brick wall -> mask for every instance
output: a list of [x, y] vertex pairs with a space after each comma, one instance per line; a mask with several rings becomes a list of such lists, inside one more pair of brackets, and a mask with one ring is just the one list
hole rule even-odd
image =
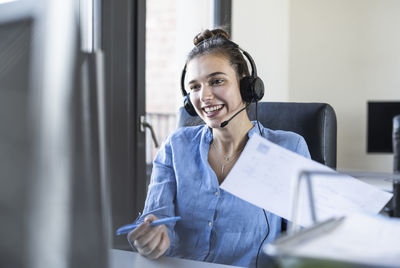
[[147, 0], [146, 51], [146, 109], [148, 113], [176, 113], [176, 91], [179, 90], [179, 73], [178, 66], [175, 61], [176, 57], [176, 11], [176, 0]]

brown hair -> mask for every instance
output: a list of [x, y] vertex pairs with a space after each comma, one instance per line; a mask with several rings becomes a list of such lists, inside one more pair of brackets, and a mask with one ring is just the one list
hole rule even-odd
[[223, 56], [228, 60], [235, 71], [239, 82], [243, 76], [249, 76], [249, 71], [247, 63], [237, 45], [231, 41], [228, 33], [222, 29], [217, 29], [209, 30], [207, 29], [196, 35], [193, 41], [195, 46], [188, 55], [187, 62], [193, 59], [193, 58], [209, 54], [218, 54]]

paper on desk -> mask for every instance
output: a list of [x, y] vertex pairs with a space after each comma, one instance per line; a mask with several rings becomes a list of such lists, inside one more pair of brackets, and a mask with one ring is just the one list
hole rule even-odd
[[[298, 177], [301, 171], [325, 171], [336, 172], [329, 168], [268, 141], [256, 134], [251, 137], [237, 162], [223, 182], [221, 188], [249, 202], [284, 218], [292, 221], [292, 214], [293, 197]], [[392, 195], [344, 174], [340, 177], [326, 176], [312, 176], [312, 182], [317, 220], [321, 221], [336, 216], [348, 215], [358, 211], [364, 211], [372, 213], [378, 213], [390, 199]], [[309, 226], [313, 224], [308, 201], [308, 192], [301, 187], [297, 223], [301, 226]]]
[[388, 218], [381, 215], [369, 215], [356, 213], [346, 219], [331, 231], [312, 238], [307, 241], [303, 240], [298, 246], [291, 249], [291, 254], [296, 256], [346, 261], [361, 264], [375, 265], [379, 267], [389, 266], [397, 268], [400, 264], [400, 219], [394, 218]]

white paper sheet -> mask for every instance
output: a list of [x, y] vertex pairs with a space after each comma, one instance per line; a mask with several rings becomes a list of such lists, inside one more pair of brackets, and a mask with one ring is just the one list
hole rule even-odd
[[[240, 157], [222, 184], [221, 188], [251, 203], [291, 221], [293, 214], [293, 196], [300, 171], [324, 171], [335, 172], [330, 168], [292, 152], [269, 141], [255, 134], [248, 142]], [[358, 211], [363, 211], [371, 213], [378, 213], [390, 199], [392, 195], [344, 174], [340, 177], [319, 175], [312, 177], [312, 183], [317, 220], [322, 221], [334, 216], [340, 216], [349, 215]], [[297, 223], [301, 226], [309, 226], [313, 223], [308, 201], [308, 194], [304, 187], [306, 183], [301, 183]]]

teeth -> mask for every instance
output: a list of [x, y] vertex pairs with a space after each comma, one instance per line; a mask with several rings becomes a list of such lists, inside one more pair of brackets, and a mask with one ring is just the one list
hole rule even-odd
[[205, 112], [207, 113], [212, 112], [216, 110], [218, 110], [222, 108], [222, 105], [215, 105], [217, 106], [208, 107], [204, 108]]

